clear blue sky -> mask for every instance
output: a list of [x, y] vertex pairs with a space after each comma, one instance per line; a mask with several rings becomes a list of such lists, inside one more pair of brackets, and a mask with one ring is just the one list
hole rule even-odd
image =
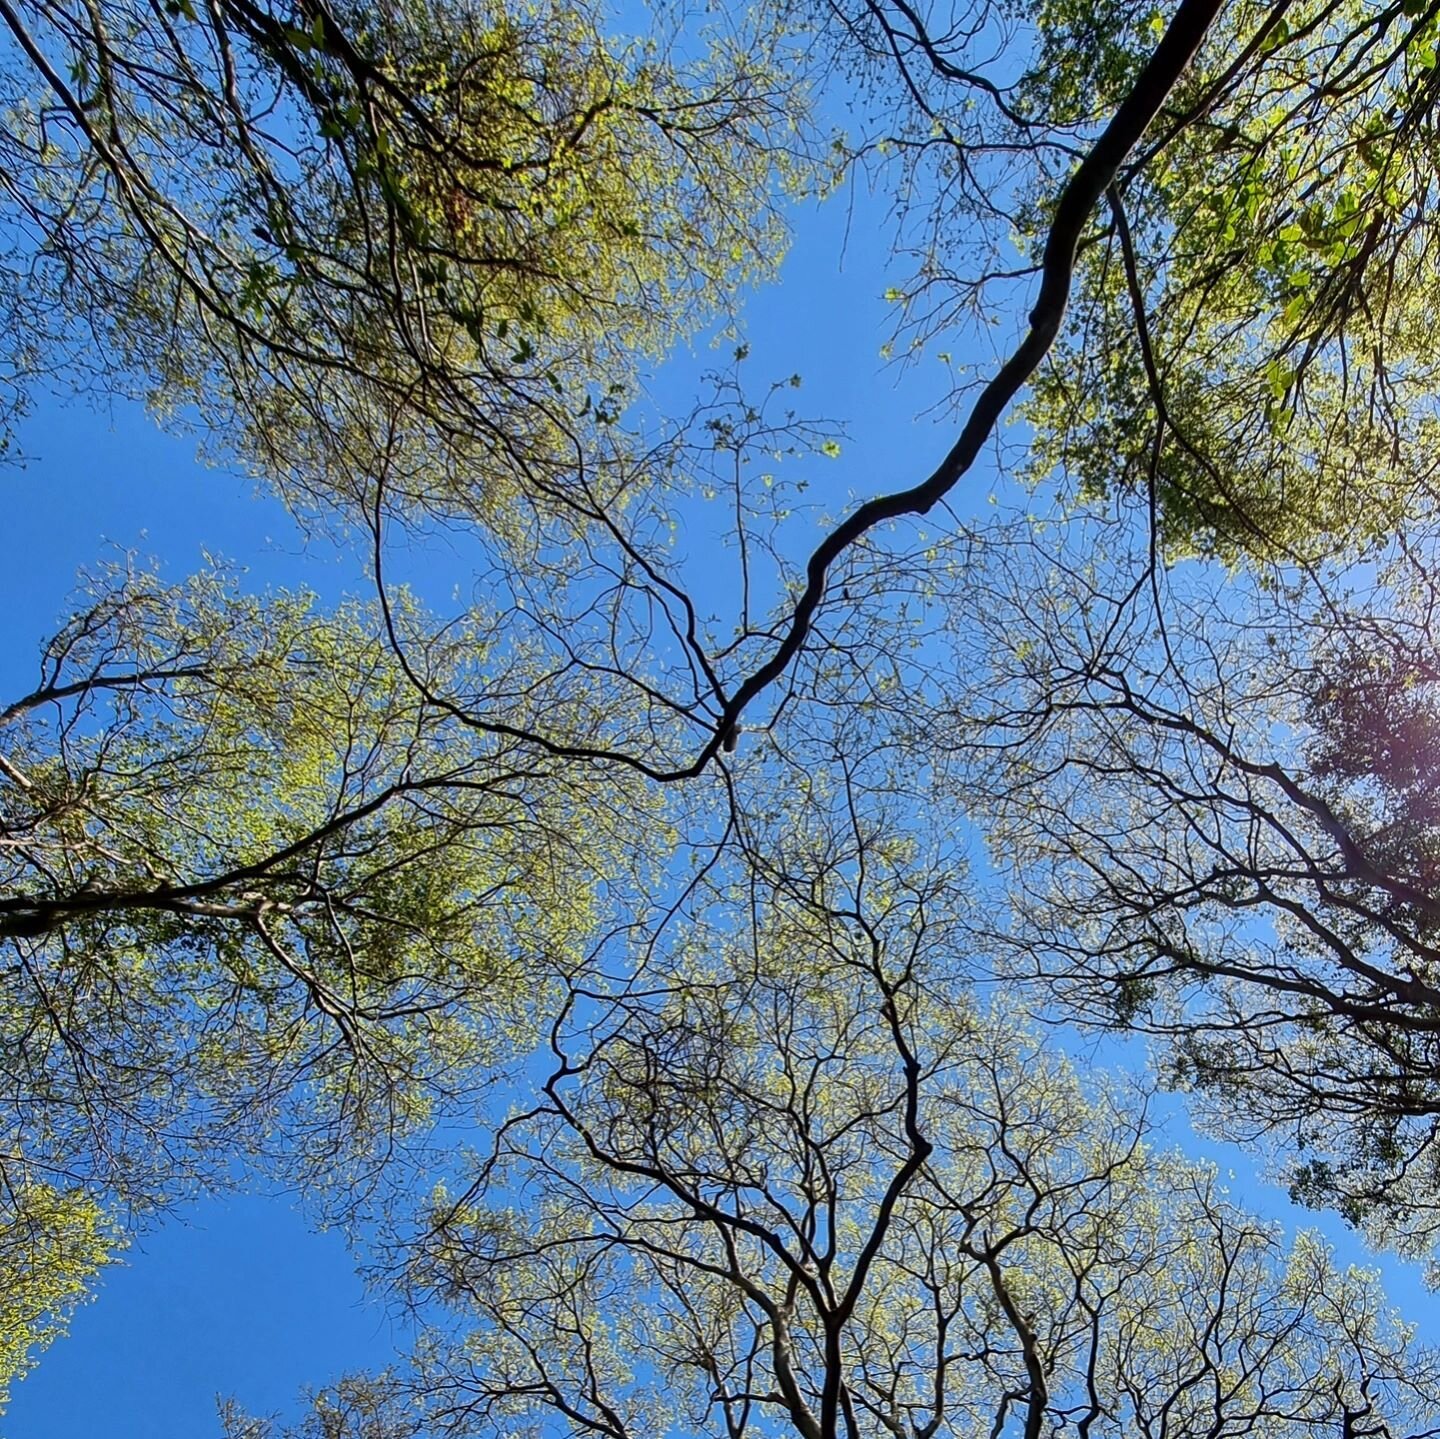
[[[346, 1370], [382, 1365], [408, 1340], [377, 1306], [367, 1304], [340, 1236], [312, 1233], [288, 1200], [252, 1196], [199, 1204], [136, 1245], [33, 1375], [18, 1386], [1, 1431], [10, 1439], [196, 1439], [216, 1432], [215, 1397], [234, 1394], [252, 1413], [286, 1410], [304, 1385], [319, 1385]], [[32, 680], [36, 643], [60, 618], [76, 567], [97, 560], [107, 543], [157, 557], [174, 578], [200, 565], [202, 547], [248, 566], [253, 584], [306, 584], [328, 597], [365, 590], [360, 564], [322, 544], [306, 545], [277, 504], [240, 477], [197, 466], [189, 440], [161, 435], [140, 409], [43, 405], [21, 433], [27, 466], [0, 471], [0, 512], [6, 517], [0, 583], [0, 695]], [[870, 493], [921, 477], [948, 446], [950, 427], [910, 417], [940, 390], [938, 361], [906, 373], [884, 366], [878, 354], [886, 333], [884, 248], [874, 208], [863, 195], [799, 217], [798, 237], [781, 284], [754, 298], [749, 325], [753, 375], [759, 380], [801, 372], [804, 413], [844, 418], [851, 431], [840, 461], [816, 461], [815, 483], [837, 508], [847, 491]], [[1225, 1151], [1220, 1161], [1237, 1169], [1236, 1194], [1266, 1213], [1295, 1221], [1295, 1213], [1237, 1152]], [[1388, 1263], [1391, 1294], [1418, 1321], [1429, 1307], [1410, 1268]], [[703, 351], [681, 359], [660, 385], [661, 396], [716, 358]], [[1322, 1224], [1347, 1257], [1364, 1259], [1362, 1249], [1332, 1220]], [[969, 494], [982, 503], [991, 481], [977, 475]]]

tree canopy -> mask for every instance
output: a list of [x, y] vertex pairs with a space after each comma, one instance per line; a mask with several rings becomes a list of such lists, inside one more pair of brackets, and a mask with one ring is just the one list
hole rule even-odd
[[[183, 580], [128, 554], [84, 573], [32, 676], [0, 697], [0, 1271], [0, 1398], [127, 1239], [191, 1196], [263, 1181], [302, 1188], [317, 1220], [346, 1224], [375, 1283], [423, 1327], [415, 1354], [318, 1395], [298, 1435], [953, 1435], [1433, 1434], [1440, 1362], [1314, 1234], [1286, 1241], [1146, 1119], [1154, 1086], [1185, 1092], [1202, 1132], [1249, 1143], [1305, 1202], [1414, 1257], [1440, 1243], [1440, 677], [1436, 674], [1434, 201], [1440, 7], [1421, 0], [1189, 0], [1145, 9], [1087, 0], [789, 0], [629, 13], [563, 1], [0, 0], [5, 442], [24, 454], [26, 413], [63, 397], [138, 402], [277, 494], [302, 530], [350, 560], [347, 597], [256, 584], [220, 560]], [[938, 351], [946, 436], [929, 465], [864, 472], [848, 497], [817, 481], [852, 418], [802, 411], [803, 376], [752, 379], [744, 327], [809, 203], [868, 191], [859, 222], [885, 228], [892, 263], [858, 282], [887, 293], [901, 394]], [[735, 355], [678, 402], [652, 372], [683, 345], [717, 340]], [[1107, 1074], [1108, 1035], [1151, 1040], [1149, 1077]], [[273, 1432], [237, 1402], [223, 1417], [234, 1436]]]
[[663, 33], [615, 46], [584, 6], [401, 5], [311, 8], [143, 3], [103, 9], [46, 5], [8, 10], [7, 118], [1, 134], [12, 228], [11, 284], [28, 321], [13, 368], [23, 384], [37, 338], [50, 341], [50, 363], [77, 365], [200, 427], [220, 455], [238, 455], [301, 502], [369, 508], [383, 480], [387, 504], [500, 522], [517, 489], [531, 499], [566, 484], [575, 463], [574, 415], [610, 411], [640, 357], [674, 341], [746, 277], [772, 268], [782, 241], [771, 183], [805, 147], [798, 93], [781, 85], [777, 44], [738, 28], [684, 52]]

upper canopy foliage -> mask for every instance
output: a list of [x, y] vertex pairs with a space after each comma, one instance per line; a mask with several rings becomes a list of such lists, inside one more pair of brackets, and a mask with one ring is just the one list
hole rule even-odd
[[[1215, 1129], [1277, 1144], [1295, 1192], [1418, 1252], [1440, 1234], [1434, 505], [1437, 3], [1193, 0], [1150, 12], [1086, 0], [921, 6], [882, 0], [655, 13], [640, 39], [612, 40], [605, 12], [573, 3], [0, 0], [0, 165], [8, 238], [0, 274], [13, 412], [42, 384], [140, 396], [362, 551], [374, 603], [251, 592], [220, 566], [174, 585], [127, 562], [86, 580], [30, 683], [0, 702], [1, 1261], [19, 1298], [0, 1332], [0, 1383], [52, 1334], [115, 1243], [105, 1212], [139, 1220], [189, 1193], [258, 1173], [303, 1182], [327, 1215], [377, 1221], [375, 1276], [437, 1325], [405, 1374], [352, 1380], [319, 1400], [302, 1434], [799, 1434], [1422, 1434], [1438, 1406], [1435, 1361], [1311, 1238], [1290, 1250], [1227, 1200], [1211, 1172], [1150, 1142], [1140, 1089], [1085, 1080], [976, 987], [1001, 976], [1048, 1017], [1157, 1035], [1164, 1081], [1199, 1092]], [[630, 406], [642, 365], [702, 331], [780, 260], [787, 200], [866, 168], [893, 204], [899, 343], [958, 353], [959, 434], [930, 475], [888, 474], [814, 525], [795, 466], [839, 453], [828, 427], [785, 407], [799, 376], [752, 394], [737, 364], [683, 417]], [[389, 581], [396, 528], [447, 538], [474, 576], [441, 616]], [[958, 500], [991, 449], [1029, 484], [1042, 518], [961, 523]], [[468, 1126], [474, 1156], [428, 1150]], [[840, 97], [853, 133], [819, 142]]]
[[0, 1416], [5, 1408], [11, 1384], [35, 1363], [35, 1353], [62, 1335], [71, 1310], [84, 1299], [96, 1272], [113, 1259], [119, 1238], [110, 1230], [93, 1199], [76, 1189], [64, 1194], [9, 1160], [5, 1166], [3, 1191], [0, 1195], [0, 1287], [5, 1299], [0, 1310]]
[[370, 507], [382, 479], [392, 505], [491, 520], [521, 493], [567, 487], [581, 434], [608, 415], [638, 362], [695, 329], [746, 278], [771, 271], [784, 245], [773, 189], [803, 158], [801, 96], [785, 82], [774, 36], [737, 25], [687, 43], [662, 32], [625, 46], [605, 40], [598, 15], [574, 3], [509, 7], [479, 3], [277, 6], [182, 4], [40, 5], [9, 11], [0, 148], [6, 175], [13, 277], [32, 330], [17, 337], [26, 355], [48, 338], [47, 363], [75, 363], [200, 427], [218, 456], [242, 458], [303, 505]]
[[[1107, 233], [1090, 247], [1060, 361], [1039, 384], [1029, 414], [1041, 438], [1036, 464], [1057, 464], [1089, 493], [1119, 484], [1154, 487], [1171, 543], [1237, 557], [1300, 558], [1379, 541], [1434, 506], [1437, 362], [1436, 265], [1436, 52], [1440, 13], [1425, 4], [1337, 4], [1227, 5], [1191, 70], [1109, 200]], [[1064, 8], [1045, 26], [1042, 63], [1027, 94], [1033, 111], [1088, 124], [1115, 100], [1149, 45], [1149, 24], [1128, 27], [1084, 6]]]
[[[141, 1213], [201, 1182], [217, 1182], [245, 1152], [329, 1190], [342, 1213], [359, 1200], [374, 1169], [405, 1137], [477, 1093], [489, 1073], [524, 1043], [552, 973], [576, 962], [598, 917], [597, 886], [620, 892], [631, 869], [629, 828], [646, 803], [611, 784], [578, 785], [511, 747], [468, 735], [418, 699], [361, 607], [323, 616], [307, 596], [244, 597], [222, 573], [176, 586], [124, 570], [96, 578], [75, 618], [45, 649], [39, 686], [0, 711], [0, 790], [6, 837], [0, 929], [12, 958], [0, 1003], [8, 1153]], [[483, 684], [487, 642], [471, 629], [427, 641], [430, 673], [464, 671]]]
[[[1437, 1360], [1388, 1314], [1371, 1275], [1339, 1267], [1315, 1235], [1291, 1247], [1231, 1201], [1212, 1170], [1154, 1146], [1142, 1087], [1079, 1073], [1002, 1008], [974, 1004], [963, 869], [896, 832], [853, 752], [812, 755], [811, 782], [746, 821], [744, 839], [698, 872], [663, 921], [638, 935], [643, 952], [615, 956], [570, 981], [532, 1094], [443, 1184], [384, 1256], [377, 1274], [429, 1321], [410, 1373], [350, 1381], [322, 1395], [295, 1434], [699, 1436], [1119, 1435], [1254, 1431], [1297, 1438], [1366, 1424], [1383, 1435], [1423, 1434], [1439, 1399]], [[274, 1433], [231, 1412], [230, 1435]]]

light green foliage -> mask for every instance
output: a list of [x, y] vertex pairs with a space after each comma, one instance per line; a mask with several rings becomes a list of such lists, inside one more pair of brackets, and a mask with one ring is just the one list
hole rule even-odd
[[[1134, 244], [1131, 274], [1113, 213], [1096, 216], [1097, 233], [1086, 247], [1069, 328], [1026, 413], [1036, 432], [1035, 473], [1058, 468], [1085, 497], [1153, 484], [1172, 547], [1273, 559], [1373, 544], [1434, 506], [1437, 435], [1433, 398], [1440, 369], [1433, 276], [1437, 266], [1434, 107], [1436, 14], [1424, 5], [1236, 4], [1224, 7], [1192, 72], [1174, 94], [1118, 191]], [[1139, 11], [1127, 27], [1085, 4], [1043, 9], [1041, 59], [1027, 84], [1028, 104], [1035, 115], [1088, 127], [1106, 114], [1155, 40]], [[1137, 303], [1155, 356], [1153, 378], [1143, 358]]]
[[[1058, 481], [1070, 501], [1152, 493], [1170, 552], [1272, 562], [1376, 545], [1434, 507], [1437, 364], [1435, 184], [1436, 12], [1429, 5], [1234, 0], [1219, 7], [1193, 62], [1178, 78], [1080, 233], [1066, 323], [1032, 381], [1017, 467], [1033, 483]], [[915, 6], [881, 3], [834, 6], [847, 25], [840, 44], [866, 82], [874, 140], [861, 152], [892, 181], [908, 278], [892, 288], [899, 355], [978, 342], [964, 380], [992, 375], [987, 336], [1024, 334], [1062, 189], [1139, 81], [1179, 8], [1084, 0]], [[955, 389], [956, 407], [968, 411], [969, 384]]]
[[[41, 686], [0, 713], [0, 780], [7, 840], [0, 934], [8, 940], [0, 1052], [17, 1100], [9, 1116], [30, 1149], [142, 1208], [196, 1181], [217, 1178], [236, 1152], [268, 1154], [283, 1167], [326, 1174], [340, 1195], [396, 1143], [463, 1099], [527, 1037], [556, 967], [574, 960], [596, 918], [595, 887], [602, 872], [617, 887], [628, 870], [617, 790], [597, 781], [580, 790], [512, 747], [466, 730], [420, 701], [361, 607], [321, 615], [307, 596], [250, 597], [213, 572], [173, 587], [142, 574], [102, 576], [81, 612], [45, 651]], [[413, 656], [434, 678], [484, 691], [485, 643], [478, 633], [455, 629]], [[512, 652], [508, 681], [519, 684], [524, 661]], [[427, 625], [411, 608], [400, 625]]]
[[[1399, 1423], [1432, 1410], [1440, 1368], [1394, 1324], [1371, 1276], [1339, 1269], [1313, 1236], [1287, 1252], [1274, 1232], [1234, 1207], [1208, 1169], [1148, 1150], [1136, 1094], [1091, 1090], [998, 1014], [928, 1018], [920, 1128], [936, 1149], [890, 1210], [884, 1208], [906, 1154], [901, 1073], [878, 1073], [882, 1017], [846, 1010], [855, 982], [830, 972], [827, 998], [797, 1005], [782, 985], [727, 984], [716, 994], [730, 1021], [723, 1035], [693, 1011], [688, 1026], [675, 1013], [640, 1047], [613, 1040], [602, 1061], [624, 1098], [569, 1094], [573, 1119], [510, 1138], [494, 1207], [438, 1196], [424, 1280], [476, 1328], [452, 1349], [439, 1340], [420, 1354], [417, 1393], [432, 1395], [430, 1425], [437, 1434], [558, 1435], [602, 1417], [613, 1435], [826, 1434], [826, 1402], [843, 1404], [861, 1436], [939, 1431], [981, 1435], [1008, 1424], [1041, 1432], [1128, 1435], [1167, 1418], [1185, 1434], [1216, 1422], [1302, 1438], [1358, 1412]], [[677, 1107], [665, 1089], [678, 1070], [686, 1101]], [[875, 1055], [856, 1052], [874, 1024]], [[695, 1084], [701, 1045], [708, 1080]]]
[[88, 1286], [99, 1270], [113, 1259], [119, 1240], [92, 1200], [77, 1191], [63, 1193], [46, 1184], [21, 1177], [11, 1155], [0, 1159], [0, 1330], [0, 1416], [5, 1409], [10, 1388], [35, 1363], [36, 1353], [65, 1333], [66, 1320], [76, 1305], [84, 1300]]
[[7, 59], [7, 112], [0, 136], [26, 266], [26, 241], [40, 257], [27, 288], [51, 333], [100, 341], [78, 357], [108, 384], [132, 385], [185, 424], [198, 424], [218, 453], [245, 457], [301, 504], [370, 506], [383, 476], [391, 508], [496, 518], [496, 501], [574, 481], [578, 443], [609, 419], [640, 358], [658, 353], [722, 308], [738, 284], [772, 269], [784, 245], [774, 199], [804, 169], [803, 100], [784, 69], [781, 37], [761, 26], [664, 31], [630, 44], [606, 40], [599, 12], [583, 5], [475, 0], [324, 7], [187, 4], [157, 10], [146, 4], [21, 7]]
[[1045, 1433], [1106, 1435], [1248, 1427], [1301, 1439], [1358, 1413], [1395, 1423], [1434, 1411], [1440, 1368], [1390, 1317], [1370, 1276], [1338, 1269], [1318, 1240], [1303, 1238], [1293, 1250], [1228, 1200], [1211, 1170], [1150, 1147], [1141, 1091], [1080, 1076], [1001, 1010], [978, 1010], [957, 973], [956, 889], [912, 853], [887, 859], [883, 830], [858, 824], [850, 842], [827, 827], [803, 828], [815, 867], [802, 869], [782, 832], [767, 833], [758, 867], [732, 891], [721, 881], [662, 950], [649, 949], [643, 982], [575, 997], [541, 1104], [509, 1122], [462, 1192], [438, 1191], [409, 1267], [412, 1299], [447, 1301], [470, 1333], [423, 1344], [414, 1380], [394, 1382], [428, 1408], [425, 1433], [546, 1436], [594, 1429], [612, 1436]]

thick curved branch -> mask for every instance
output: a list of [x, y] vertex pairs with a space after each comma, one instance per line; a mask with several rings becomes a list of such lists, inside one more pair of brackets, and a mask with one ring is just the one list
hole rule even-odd
[[277, 912], [276, 903], [244, 894], [227, 901], [223, 893], [249, 881], [275, 877], [289, 863], [315, 850], [328, 839], [349, 830], [401, 797], [456, 791], [494, 792], [518, 775], [503, 772], [495, 777], [477, 781], [451, 774], [413, 780], [401, 779], [387, 786], [367, 800], [339, 812], [264, 857], [194, 882], [161, 884], [148, 889], [79, 889], [67, 896], [0, 895], [0, 941], [10, 938], [40, 938], [72, 918], [105, 913], [162, 912], [219, 919], [253, 920], [257, 912]]
[[[1081, 236], [1087, 221], [1185, 71], [1219, 11], [1222, 0], [1182, 0], [1163, 37], [1109, 123], [1061, 189], [1043, 251], [1040, 286], [1024, 339], [981, 391], [955, 444], [930, 476], [915, 486], [869, 499], [839, 523], [819, 544], [806, 564], [806, 582], [775, 651], [723, 701], [712, 735], [690, 763], [669, 770], [625, 751], [601, 745], [574, 744], [473, 713], [465, 706], [436, 693], [407, 661], [380, 585], [389, 640], [410, 680], [427, 699], [469, 728], [530, 743], [551, 756], [621, 764], [661, 783], [698, 777], [721, 751], [733, 751], [743, 713], [758, 696], [785, 673], [809, 635], [833, 567], [849, 548], [879, 525], [909, 515], [924, 515], [943, 500], [972, 466], [1006, 410], [1055, 343], [1067, 308]], [[371, 520], [378, 580], [380, 557], [380, 504], [378, 493]], [[707, 663], [706, 670], [717, 691], [719, 686]], [[687, 639], [693, 649], [693, 628]]]
[[734, 731], [745, 708], [784, 672], [803, 644], [824, 593], [830, 569], [848, 548], [879, 524], [909, 515], [924, 515], [945, 498], [973, 464], [1003, 414], [1053, 345], [1064, 317], [1073, 280], [1076, 252], [1084, 225], [1189, 64], [1220, 8], [1221, 0], [1182, 0], [1157, 48], [1108, 125], [1062, 188], [1044, 249], [1039, 290], [1025, 338], [980, 393], [958, 438], [937, 469], [919, 485], [866, 501], [823, 539], [808, 561], [806, 586], [796, 603], [789, 627], [770, 659], [745, 679], [725, 706], [715, 734], [692, 765], [673, 778], [697, 775]]

